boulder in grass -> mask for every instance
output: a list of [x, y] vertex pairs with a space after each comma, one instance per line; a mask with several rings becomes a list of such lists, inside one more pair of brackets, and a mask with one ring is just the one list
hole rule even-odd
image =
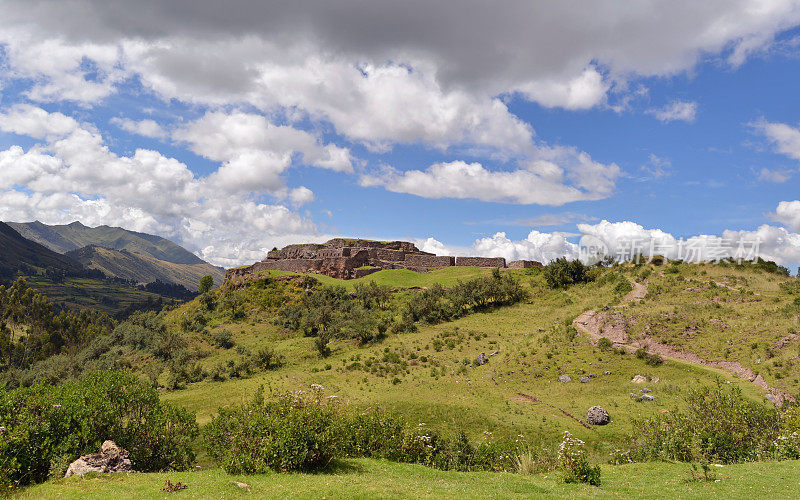
[[568, 375], [564, 374], [559, 377], [559, 381], [563, 383], [566, 383], [571, 382], [571, 377]]
[[647, 382], [647, 378], [645, 376], [639, 375], [635, 375], [631, 381], [633, 383], [638, 384], [642, 384]]
[[108, 473], [117, 472], [134, 472], [129, 457], [129, 452], [120, 447], [113, 441], [108, 440], [102, 444], [100, 452], [82, 456], [70, 464], [64, 477], [77, 476], [83, 476], [90, 472]]
[[587, 423], [591, 425], [607, 425], [610, 421], [610, 417], [608, 413], [605, 409], [600, 406], [593, 406], [588, 410], [587, 415]]

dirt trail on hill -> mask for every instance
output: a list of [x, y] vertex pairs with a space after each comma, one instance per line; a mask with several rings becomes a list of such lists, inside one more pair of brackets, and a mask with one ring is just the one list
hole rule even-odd
[[[630, 341], [627, 331], [627, 322], [622, 312], [607, 310], [602, 311], [588, 310], [581, 314], [573, 321], [573, 325], [578, 331], [587, 335], [592, 343], [596, 344], [603, 336], [612, 342], [613, 347], [624, 349], [629, 352], [634, 352], [641, 347], [651, 353], [655, 353], [663, 357], [720, 369], [724, 370], [752, 383], [768, 392], [767, 398], [779, 406], [785, 401], [796, 401], [791, 395], [779, 389], [769, 386], [761, 376], [756, 374], [749, 368], [736, 361], [709, 361], [692, 352], [675, 348], [658, 342], [649, 335], [645, 334], [643, 339]], [[648, 291], [647, 281], [641, 284], [632, 282], [633, 290], [622, 299], [619, 307], [626, 307], [631, 303], [643, 300]], [[781, 341], [795, 340], [786, 338]]]

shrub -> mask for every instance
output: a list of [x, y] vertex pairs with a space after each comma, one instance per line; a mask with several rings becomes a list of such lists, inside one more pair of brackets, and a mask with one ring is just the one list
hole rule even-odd
[[635, 351], [635, 356], [639, 359], [644, 360], [646, 364], [653, 366], [657, 366], [663, 364], [663, 358], [659, 354], [655, 353], [648, 353], [644, 348], [640, 348]]
[[566, 430], [562, 442], [559, 448], [558, 458], [560, 467], [564, 474], [564, 483], [587, 483], [596, 486], [600, 486], [601, 482], [601, 472], [599, 466], [591, 466], [588, 461], [586, 454], [583, 448], [584, 442], [574, 437]]
[[733, 463], [757, 460], [775, 455], [775, 440], [781, 433], [781, 419], [777, 410], [745, 398], [738, 387], [727, 388], [720, 383], [714, 388], [704, 387], [691, 389], [685, 397], [686, 402], [685, 409], [676, 409], [649, 419], [635, 422], [633, 427], [638, 429], [634, 453], [637, 459], [660, 459], [686, 461]]
[[631, 292], [633, 288], [631, 284], [628, 280], [623, 277], [621, 277], [617, 283], [614, 288], [614, 293], [621, 295], [625, 295]]
[[598, 341], [597, 346], [599, 349], [604, 351], [607, 350], [611, 349], [613, 346], [613, 342], [609, 339], [606, 337], [601, 337]]
[[232, 339], [232, 335], [230, 331], [226, 329], [218, 329], [212, 333], [212, 340], [215, 345], [224, 349], [229, 349], [233, 347], [234, 343]]
[[336, 455], [341, 442], [341, 428], [337, 410], [332, 405], [322, 404], [320, 392], [316, 391], [311, 395], [285, 394], [266, 401], [261, 388], [251, 403], [238, 407], [221, 409], [219, 415], [204, 429], [204, 439], [209, 453], [226, 472], [233, 474], [248, 474], [269, 472], [313, 471], [325, 468]]
[[169, 469], [184, 470], [195, 461], [191, 443], [199, 432], [193, 414], [160, 401], [157, 392], [132, 374], [121, 372], [100, 372], [89, 375], [80, 381], [56, 386], [41, 385], [0, 393], [0, 425], [4, 429], [0, 436], [0, 480], [22, 485], [44, 481], [51, 475], [62, 475], [66, 466], [81, 455], [97, 451], [104, 440], [110, 439], [129, 451], [134, 470], [153, 471]]
[[563, 257], [550, 262], [543, 270], [545, 280], [550, 288], [565, 288], [575, 284], [586, 283], [589, 279], [588, 268], [579, 260], [569, 261]]
[[268, 370], [279, 367], [281, 363], [279, 356], [269, 347], [263, 347], [254, 355], [253, 360], [254, 364], [261, 370]]

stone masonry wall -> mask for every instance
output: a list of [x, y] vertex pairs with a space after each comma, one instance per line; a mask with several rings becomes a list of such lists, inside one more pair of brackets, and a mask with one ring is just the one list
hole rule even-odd
[[508, 268], [526, 268], [543, 267], [542, 263], [537, 261], [525, 260], [519, 260], [515, 261], [508, 262]]
[[506, 262], [504, 258], [470, 257], [457, 257], [455, 263], [456, 266], [490, 267], [506, 268]]
[[456, 261], [455, 257], [449, 256], [423, 255], [415, 254], [410, 254], [405, 257], [405, 263], [407, 267], [447, 267], [454, 266]]

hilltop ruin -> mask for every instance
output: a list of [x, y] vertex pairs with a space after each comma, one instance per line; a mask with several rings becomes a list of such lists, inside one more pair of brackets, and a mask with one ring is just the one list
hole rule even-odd
[[275, 270], [302, 273], [317, 273], [341, 279], [350, 279], [359, 278], [381, 270], [392, 269], [406, 269], [418, 272], [426, 272], [431, 268], [438, 268], [456, 266], [467, 266], [501, 268], [526, 268], [542, 266], [540, 262], [520, 260], [507, 263], [503, 257], [464, 257], [440, 256], [419, 250], [412, 242], [398, 241], [389, 242], [358, 239], [336, 238], [322, 244], [297, 244], [289, 245], [280, 250], [271, 250], [265, 259], [252, 265], [231, 269], [226, 272], [226, 280], [246, 276], [263, 271]]

